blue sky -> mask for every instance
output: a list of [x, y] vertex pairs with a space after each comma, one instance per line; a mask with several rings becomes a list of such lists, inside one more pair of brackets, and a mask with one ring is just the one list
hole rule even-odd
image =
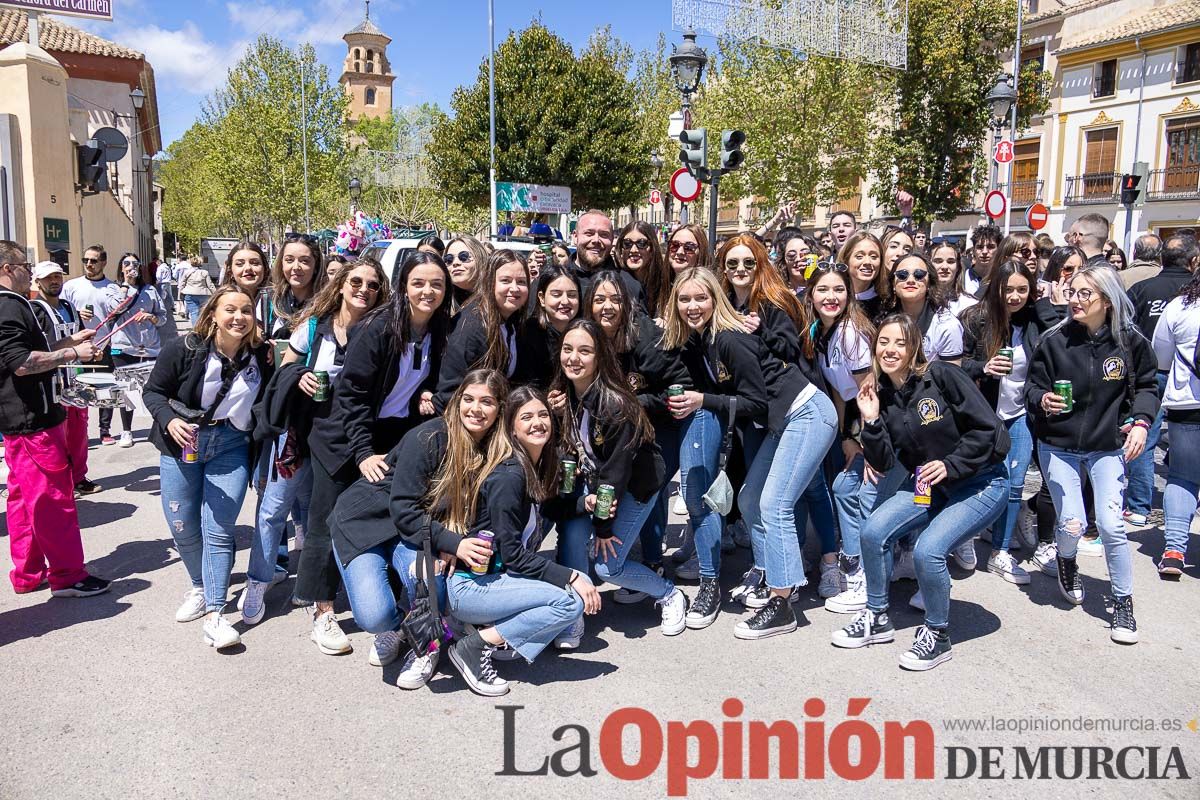
[[[257, 36], [265, 32], [291, 43], [310, 42], [336, 81], [346, 50], [340, 36], [364, 18], [363, 0], [114, 0], [114, 22], [93, 22], [67, 17], [63, 21], [145, 53], [155, 71], [164, 146], [180, 136], [198, 115], [205, 96], [222, 84], [225, 73]], [[473, 81], [487, 46], [487, 0], [372, 0], [370, 18], [394, 39], [388, 50], [395, 77], [394, 105], [403, 106], [432, 101], [447, 110], [455, 87]], [[495, 0], [496, 38], [500, 42], [512, 28], [522, 28], [535, 17], [578, 48], [599, 25], [611, 24], [615, 35], [638, 49], [653, 47], [659, 32], [670, 32], [670, 0], [545, 1]]]

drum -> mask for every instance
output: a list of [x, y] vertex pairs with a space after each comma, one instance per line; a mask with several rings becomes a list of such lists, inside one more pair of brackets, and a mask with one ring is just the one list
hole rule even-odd
[[93, 406], [117, 408], [123, 406], [125, 402], [123, 390], [114, 373], [102, 372], [93, 372], [75, 376], [74, 385], [79, 386], [88, 404]]

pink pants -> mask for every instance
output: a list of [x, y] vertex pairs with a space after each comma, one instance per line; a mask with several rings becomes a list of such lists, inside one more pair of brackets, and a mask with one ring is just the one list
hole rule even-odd
[[74, 485], [66, 438], [66, 422], [50, 429], [27, 435], [5, 435], [5, 457], [9, 467], [7, 514], [7, 523], [13, 568], [10, 578], [16, 593], [36, 590], [48, 575], [51, 590], [69, 587], [86, 577], [82, 544], [74, 497]]
[[72, 406], [64, 406], [67, 416], [65, 423], [65, 432], [68, 456], [71, 464], [72, 478], [73, 485], [85, 479], [87, 474], [88, 454], [88, 419], [89, 409]]

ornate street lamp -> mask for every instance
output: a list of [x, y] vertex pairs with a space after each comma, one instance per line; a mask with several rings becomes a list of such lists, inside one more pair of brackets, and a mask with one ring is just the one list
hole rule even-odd
[[673, 45], [673, 51], [669, 58], [674, 82], [683, 99], [684, 127], [689, 129], [691, 125], [690, 112], [690, 98], [698, 89], [708, 58], [706, 51], [696, 43], [697, 33], [689, 27], [683, 34], [683, 43], [677, 46]]

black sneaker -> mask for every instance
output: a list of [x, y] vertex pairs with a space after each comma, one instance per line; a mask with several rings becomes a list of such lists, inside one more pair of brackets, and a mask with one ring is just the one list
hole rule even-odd
[[899, 661], [902, 668], [914, 671], [923, 671], [932, 669], [952, 658], [951, 645], [948, 633], [945, 629], [939, 630], [923, 625], [917, 630], [913, 643], [907, 651], [901, 654]]
[[869, 609], [861, 609], [855, 616], [849, 625], [833, 631], [831, 636], [832, 644], [838, 647], [852, 649], [860, 648], [871, 644], [892, 642], [894, 638], [894, 628], [890, 621], [887, 611], [875, 613]]
[[715, 621], [720, 609], [720, 588], [717, 578], [701, 578], [698, 592], [687, 613], [685, 619], [686, 626], [691, 629], [702, 629], [707, 627]]
[[1112, 618], [1110, 636], [1112, 641], [1123, 644], [1134, 644], [1138, 642], [1138, 637], [1136, 621], [1134, 617], [1132, 595], [1112, 599]]
[[1084, 589], [1081, 578], [1079, 577], [1076, 559], [1068, 559], [1059, 555], [1056, 560], [1058, 571], [1058, 584], [1062, 595], [1066, 600], [1074, 605], [1081, 605], [1084, 600]]
[[476, 632], [465, 638], [455, 641], [449, 651], [450, 660], [458, 670], [471, 690], [478, 694], [491, 697], [505, 695], [509, 690], [509, 684], [497, 674], [491, 660], [493, 648], [483, 641], [482, 637]]
[[1163, 555], [1158, 565], [1158, 572], [1162, 578], [1169, 580], [1178, 580], [1184, 569], [1185, 565], [1183, 553], [1175, 550], [1166, 550]]
[[110, 582], [90, 575], [72, 586], [50, 591], [53, 597], [90, 597], [108, 592], [110, 588]]
[[751, 567], [743, 576], [740, 584], [731, 590], [730, 599], [734, 601], [740, 601], [747, 595], [765, 584], [765, 575], [764, 570], [758, 567]]
[[788, 599], [773, 595], [766, 604], [749, 619], [738, 622], [734, 630], [734, 636], [739, 639], [752, 640], [793, 632], [798, 626], [794, 612]]

